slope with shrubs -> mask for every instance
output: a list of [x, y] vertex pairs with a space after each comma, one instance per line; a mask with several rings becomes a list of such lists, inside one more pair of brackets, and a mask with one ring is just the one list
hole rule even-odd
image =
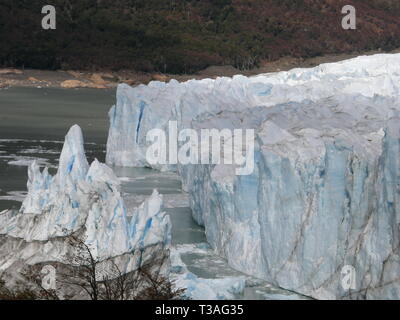
[[[49, 1], [35, 0], [1, 0], [0, 5], [0, 66], [48, 69], [134, 69], [140, 71], [153, 71], [173, 73], [191, 73], [211, 65], [233, 65], [241, 70], [255, 67], [262, 61], [273, 61], [283, 56], [310, 57], [331, 53], [348, 53], [376, 49], [389, 50], [400, 47], [400, 1], [396, 0], [165, 0], [53, 0], [52, 4], [57, 8], [57, 29], [49, 31], [41, 29], [41, 8]], [[341, 25], [341, 8], [349, 3], [357, 8], [357, 30], [342, 30]]]

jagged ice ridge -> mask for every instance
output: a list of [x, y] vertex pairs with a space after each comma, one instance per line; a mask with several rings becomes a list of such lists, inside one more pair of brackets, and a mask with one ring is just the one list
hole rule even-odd
[[58, 171], [54, 177], [50, 175], [47, 168], [42, 171], [37, 163], [33, 163], [29, 168], [28, 193], [19, 212], [7, 211], [0, 213], [0, 271], [9, 271], [22, 262], [30, 265], [53, 262], [68, 263], [65, 259], [73, 249], [68, 244], [67, 238], [72, 235], [78, 235], [90, 249], [94, 258], [99, 261], [114, 259], [123, 273], [134, 271], [139, 265], [148, 261], [156, 256], [160, 257], [168, 251], [171, 239], [171, 225], [169, 217], [163, 210], [163, 197], [156, 191], [128, 216], [120, 190], [120, 183], [112, 169], [96, 160], [89, 166], [84, 152], [82, 132], [79, 126], [75, 125], [68, 132], [60, 158]]

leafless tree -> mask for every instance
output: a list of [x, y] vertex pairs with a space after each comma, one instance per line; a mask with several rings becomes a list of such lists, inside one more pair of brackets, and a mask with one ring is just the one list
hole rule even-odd
[[[140, 265], [138, 269], [132, 272], [122, 272], [114, 260], [100, 261], [96, 259], [87, 244], [78, 237], [70, 236], [67, 242], [72, 249], [65, 258], [65, 263], [53, 263], [57, 273], [58, 290], [49, 290], [43, 287], [41, 273], [43, 265], [26, 266], [21, 273], [21, 278], [25, 281], [18, 281], [12, 290], [7, 287], [3, 275], [0, 274], [0, 300], [57, 300], [88, 296], [92, 300], [163, 300], [182, 299], [185, 289], [177, 289], [174, 284], [162, 271], [166, 261], [165, 255], [159, 260]], [[142, 261], [142, 250], [139, 262]]]
[[176, 288], [173, 282], [158, 271], [154, 272], [149, 271], [149, 269], [145, 268], [139, 268], [138, 273], [142, 280], [145, 285], [142, 288], [135, 297], [135, 300], [173, 300], [180, 299], [184, 297], [185, 289]]
[[[127, 273], [122, 272], [118, 265], [111, 259], [105, 262], [101, 262], [95, 259], [89, 247], [83, 241], [76, 237], [71, 237], [70, 241], [70, 245], [76, 249], [75, 253], [67, 259], [69, 264], [74, 266], [72, 271], [61, 275], [62, 282], [66, 284], [78, 287], [87, 293], [92, 300], [169, 300], [182, 298], [185, 290], [175, 288], [175, 284], [162, 274], [162, 268], [165, 262], [165, 257], [141, 266], [135, 271]], [[100, 265], [105, 263], [107, 264], [107, 270], [104, 271], [100, 270]], [[140, 251], [141, 256], [143, 251]]]

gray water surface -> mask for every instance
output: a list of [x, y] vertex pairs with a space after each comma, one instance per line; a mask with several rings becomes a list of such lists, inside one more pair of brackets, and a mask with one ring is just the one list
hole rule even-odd
[[93, 142], [105, 144], [107, 137], [109, 124], [107, 115], [110, 108], [115, 103], [116, 89], [110, 89], [105, 90], [89, 89], [28, 88], [18, 88], [0, 89], [0, 138], [4, 139], [7, 138], [59, 140], [63, 140], [64, 136], [70, 127], [74, 124], [80, 125], [84, 132], [86, 142]]

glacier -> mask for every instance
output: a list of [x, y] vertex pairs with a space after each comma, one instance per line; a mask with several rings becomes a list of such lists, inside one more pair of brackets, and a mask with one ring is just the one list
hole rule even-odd
[[0, 271], [14, 273], [26, 265], [34, 265], [52, 263], [69, 264], [68, 258], [75, 250], [68, 240], [71, 236], [78, 237], [89, 248], [94, 259], [103, 265], [103, 270], [112, 261], [117, 264], [122, 273], [128, 273], [151, 261], [165, 257], [168, 265], [169, 250], [171, 239], [171, 224], [169, 216], [163, 211], [163, 197], [155, 190], [141, 205], [129, 212], [126, 207], [120, 191], [120, 182], [111, 168], [95, 159], [90, 166], [85, 155], [83, 137], [80, 127], [76, 125], [71, 128], [66, 136], [56, 175], [52, 176], [46, 167], [42, 172], [38, 163], [34, 162], [29, 166], [28, 192], [19, 212], [7, 211], [0, 213]]
[[[154, 82], [133, 88], [123, 84], [118, 87], [116, 105], [109, 111], [110, 127], [107, 149], [106, 164], [114, 166], [151, 167], [164, 171], [176, 171], [181, 175], [185, 190], [190, 194], [190, 204], [195, 220], [205, 227], [207, 239], [213, 248], [235, 269], [267, 281], [273, 285], [319, 299], [400, 299], [400, 121], [400, 54], [379, 54], [372, 56], [363, 56], [336, 63], [323, 64], [315, 68], [299, 69], [250, 77], [238, 76], [180, 82], [172, 80], [168, 83]], [[146, 136], [148, 131], [156, 128], [168, 131], [168, 121], [177, 121], [179, 129], [256, 129], [255, 168], [251, 175], [237, 177], [231, 165], [151, 165], [146, 158], [146, 151], [149, 146]], [[343, 269], [347, 265], [355, 269], [355, 288], [343, 287]]]

